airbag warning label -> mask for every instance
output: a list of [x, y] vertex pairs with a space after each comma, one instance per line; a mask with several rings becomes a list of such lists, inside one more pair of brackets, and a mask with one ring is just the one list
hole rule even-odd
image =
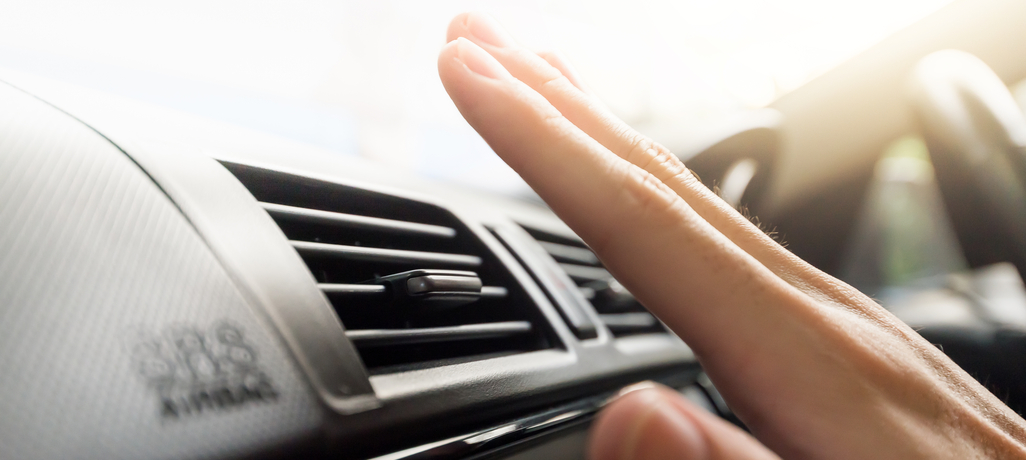
[[279, 396], [269, 377], [259, 368], [256, 352], [246, 341], [241, 327], [226, 323], [220, 323], [207, 329], [190, 326], [173, 326], [157, 335], [143, 335], [132, 344], [132, 358], [137, 372], [158, 397], [160, 416], [168, 420], [227, 410], [250, 404], [274, 402]]

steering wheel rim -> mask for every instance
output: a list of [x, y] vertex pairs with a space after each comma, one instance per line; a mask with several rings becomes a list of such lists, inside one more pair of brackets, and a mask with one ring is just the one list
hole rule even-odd
[[1026, 118], [1003, 82], [984, 62], [972, 55], [961, 51], [947, 50], [934, 53], [922, 59], [914, 69], [911, 82], [912, 105], [930, 154], [941, 193], [954, 229], [969, 264], [974, 267], [1005, 261], [1013, 263], [1021, 274], [1026, 274]]

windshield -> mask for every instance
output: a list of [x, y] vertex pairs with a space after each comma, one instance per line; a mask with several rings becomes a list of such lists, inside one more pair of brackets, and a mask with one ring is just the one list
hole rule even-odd
[[661, 133], [681, 127], [696, 129], [740, 111], [762, 107], [891, 34], [940, 8], [950, 0], [866, 0], [855, 2], [728, 0], [582, 2], [569, 0], [467, 2], [305, 0], [301, 1], [208, 0], [167, 2], [52, 0], [35, 0], [8, 7], [0, 19], [0, 65], [282, 135], [347, 155], [359, 155], [427, 176], [512, 194], [525, 190], [519, 178], [500, 162], [461, 118], [439, 82], [435, 63], [449, 19], [459, 12], [474, 9], [491, 13], [524, 43], [536, 49], [559, 50], [577, 67], [587, 84], [618, 116], [659, 140]]

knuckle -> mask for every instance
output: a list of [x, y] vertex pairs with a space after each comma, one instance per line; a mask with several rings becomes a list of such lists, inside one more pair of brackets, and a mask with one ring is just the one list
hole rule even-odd
[[703, 190], [708, 189], [695, 172], [682, 164], [680, 168], [674, 171], [666, 181], [667, 182], [680, 186], [688, 190], [702, 189]]
[[629, 147], [624, 158], [628, 161], [664, 180], [684, 173], [688, 171], [679, 158], [666, 148], [645, 136], [637, 133], [623, 133], [629, 140]]
[[687, 208], [686, 203], [655, 176], [635, 165], [620, 163], [615, 170], [610, 172], [610, 186], [614, 187], [615, 192], [612, 197], [615, 202], [610, 204], [612, 208], [621, 210], [614, 219], [610, 219], [586, 240], [598, 254], [604, 254], [615, 251], [617, 247], [623, 244], [636, 244], [639, 228], [656, 229], [660, 232], [671, 231], [688, 225], [686, 214], [681, 208]]
[[551, 68], [553, 72], [544, 72], [541, 78], [541, 82], [539, 85], [539, 92], [543, 94], [547, 94], [551, 91], [557, 91], [568, 86], [573, 86], [569, 79], [555, 68]]
[[648, 153], [652, 148], [654, 142], [650, 139], [640, 134], [632, 132], [629, 128], [624, 127], [620, 136], [628, 139], [628, 147], [624, 156], [625, 160], [644, 169], [644, 164], [650, 161], [646, 156], [652, 156]]

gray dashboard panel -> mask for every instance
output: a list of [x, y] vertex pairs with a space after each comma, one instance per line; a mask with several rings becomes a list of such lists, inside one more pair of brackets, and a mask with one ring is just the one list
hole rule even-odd
[[323, 402], [340, 413], [352, 413], [371, 409], [379, 405], [356, 351], [346, 338], [342, 325], [299, 256], [267, 213], [259, 207], [252, 196], [220, 163], [187, 147], [151, 143], [139, 144], [123, 139], [120, 146], [145, 168], [190, 220], [244, 293], [274, 325], [286, 342]]
[[[0, 151], [0, 216], [5, 226], [0, 237], [2, 255], [17, 254], [22, 260], [0, 263], [0, 289], [36, 281], [30, 296], [57, 295], [43, 292], [50, 285], [67, 306], [46, 308], [46, 313], [25, 313], [5, 290], [0, 297], [0, 334], [13, 327], [9, 315], [29, 316], [36, 335], [56, 316], [77, 314], [75, 321], [92, 321], [75, 332], [74, 341], [105, 346], [92, 351], [105, 366], [85, 379], [114, 379], [121, 385], [105, 395], [106, 416], [87, 426], [82, 420], [6, 445], [7, 436], [23, 436], [43, 426], [58, 409], [13, 400], [44, 398], [28, 384], [0, 380], [0, 410], [14, 414], [0, 423], [0, 459], [26, 452], [41, 457], [234, 457], [289, 442], [319, 438], [315, 444], [338, 458], [365, 458], [473, 431], [668, 372], [692, 373], [697, 366], [691, 351], [675, 335], [657, 334], [615, 339], [602, 327], [597, 339], [577, 340], [525, 267], [557, 266], [517, 224], [573, 236], [549, 210], [513, 200], [415, 180], [353, 158], [341, 158], [306, 146], [202, 119], [184, 117], [71, 88], [16, 77], [13, 81], [101, 131], [102, 137], [72, 118], [26, 95], [3, 88], [4, 107], [12, 108], [0, 125], [0, 136], [25, 138]], [[530, 295], [566, 345], [562, 348], [375, 376], [368, 381], [337, 320], [307, 270], [274, 223], [241, 184], [215, 158], [435, 204], [453, 212], [497, 256]], [[189, 421], [198, 425], [171, 424], [174, 433], [137, 434], [149, 430], [167, 430], [168, 422], [158, 417], [154, 427], [133, 418], [131, 405], [148, 400], [150, 412], [160, 409], [154, 383], [140, 376], [132, 340], [120, 336], [170, 337], [184, 325], [203, 322], [213, 341], [222, 317], [243, 328], [263, 367], [281, 366], [271, 381], [283, 388], [275, 404], [247, 404]], [[51, 221], [51, 231], [71, 229], [75, 236], [61, 243], [67, 252], [99, 247], [73, 259], [53, 253], [54, 241], [19, 234], [29, 226], [10, 209], [42, 199], [47, 206], [32, 205], [32, 233]], [[83, 348], [62, 336], [55, 347], [20, 364], [88, 359], [65, 350]], [[43, 339], [0, 336], [0, 360], [15, 361], [13, 348], [37, 346]], [[44, 285], [45, 271], [60, 263], [76, 267], [75, 275]], [[39, 182], [31, 193], [6, 185], [15, 176]], [[63, 433], [76, 435], [36, 451], [30, 444]], [[54, 168], [78, 157], [73, 176]], [[78, 132], [55, 147], [35, 144]], [[84, 300], [89, 290], [103, 293], [102, 304]], [[46, 254], [50, 261], [26, 259], [31, 252]], [[496, 236], [500, 236], [526, 265], [521, 265]], [[128, 266], [132, 269], [111, 277], [100, 276]], [[343, 382], [352, 392], [341, 392], [332, 382]], [[90, 216], [69, 219], [80, 208]], [[98, 440], [103, 446], [75, 450]], [[7, 431], [14, 423], [35, 425]], [[255, 417], [266, 431], [254, 431]], [[87, 228], [96, 218], [106, 223]]]
[[7, 85], [0, 87], [0, 382], [0, 458], [222, 458], [248, 454], [316, 436], [324, 414], [277, 336], [258, 318], [199, 235], [170, 200], [139, 167], [109, 141], [70, 116]]

